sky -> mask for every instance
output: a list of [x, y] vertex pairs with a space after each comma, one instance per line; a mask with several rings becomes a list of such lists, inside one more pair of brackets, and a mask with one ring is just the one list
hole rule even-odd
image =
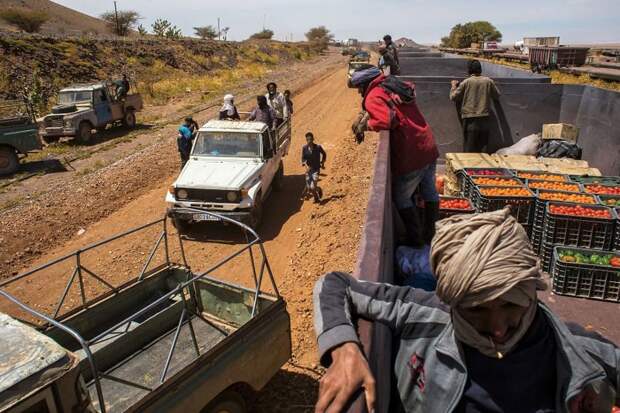
[[[525, 37], [546, 36], [560, 36], [562, 44], [615, 42], [620, 44], [620, 0], [374, 0], [171, 0], [117, 0], [118, 8], [124, 10], [135, 10], [144, 18], [140, 21], [147, 29], [155, 19], [161, 17], [167, 19], [182, 29], [185, 35], [193, 35], [193, 26], [217, 25], [217, 18], [221, 18], [221, 27], [230, 27], [229, 40], [242, 40], [265, 27], [274, 31], [276, 39], [302, 40], [308, 28], [323, 25], [330, 29], [337, 39], [356, 38], [363, 40], [377, 40], [389, 32], [394, 38], [407, 37], [424, 44], [438, 43], [442, 36], [446, 36], [455, 24], [478, 20], [489, 20], [503, 33], [503, 43], [510, 44]], [[55, 2], [94, 16], [113, 9], [113, 0], [54, 0]]]

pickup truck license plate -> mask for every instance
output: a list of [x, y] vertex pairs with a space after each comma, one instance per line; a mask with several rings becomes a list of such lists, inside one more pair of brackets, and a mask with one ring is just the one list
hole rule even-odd
[[220, 221], [220, 219], [216, 217], [209, 214], [194, 214], [193, 216], [193, 220], [197, 222], [204, 221]]

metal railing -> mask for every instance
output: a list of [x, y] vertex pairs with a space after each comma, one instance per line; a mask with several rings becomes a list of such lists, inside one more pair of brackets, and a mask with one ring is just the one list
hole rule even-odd
[[[250, 319], [256, 316], [261, 292], [265, 277], [269, 278], [275, 296], [278, 300], [280, 296], [261, 240], [254, 230], [246, 225], [224, 216], [201, 210], [186, 208], [180, 212], [207, 214], [213, 218], [240, 228], [244, 233], [246, 241], [245, 245], [199, 274], [193, 274], [187, 261], [182, 236], [178, 235], [179, 246], [183, 265], [188, 271], [188, 277], [167, 293], [90, 339], [83, 338], [79, 333], [61, 321], [67, 317], [100, 301], [112, 294], [117, 294], [128, 286], [142, 282], [145, 278], [147, 268], [163, 242], [165, 250], [165, 264], [162, 268], [174, 265], [170, 260], [169, 237], [166, 218], [146, 224], [83, 248], [0, 283], [0, 296], [32, 316], [41, 320], [67, 334], [78, 342], [86, 357], [96, 391], [100, 412], [106, 413], [105, 399], [101, 385], [101, 379], [105, 379], [151, 392], [166, 380], [182, 327], [188, 325], [195, 353], [197, 358], [201, 356], [200, 348], [191, 319], [196, 317], [227, 336], [226, 331], [207, 319], [188, 302], [194, 283], [202, 279], [216, 280], [209, 276], [230, 261], [240, 256], [245, 252], [249, 254], [254, 284], [254, 296]], [[123, 378], [115, 377], [98, 369], [96, 359], [90, 347], [104, 340], [112, 334], [116, 336], [129, 333], [129, 325], [139, 317], [172, 299], [178, 299], [184, 304], [174, 331], [172, 341], [164, 364], [161, 369], [159, 384], [152, 388]], [[116, 288], [83, 265], [80, 258], [83, 253], [140, 231], [161, 224], [162, 229], [140, 272], [133, 281]], [[69, 259], [75, 259], [75, 265], [72, 274], [57, 303], [53, 315], [49, 316], [32, 308], [6, 291], [6, 287], [48, 268]], [[77, 278], [80, 287], [81, 305], [69, 313], [59, 317], [59, 311], [71, 287]], [[86, 301], [83, 279], [86, 274], [103, 283], [110, 291], [91, 301]], [[260, 255], [260, 264], [257, 269], [253, 248], [257, 248]]]

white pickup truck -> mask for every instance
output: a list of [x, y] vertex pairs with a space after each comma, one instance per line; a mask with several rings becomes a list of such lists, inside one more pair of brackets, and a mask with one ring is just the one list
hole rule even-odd
[[273, 132], [263, 122], [231, 121], [211, 120], [199, 130], [193, 144], [190, 158], [174, 183], [169, 189], [166, 198], [168, 213], [177, 228], [182, 231], [186, 229], [188, 225], [196, 222], [217, 220], [212, 215], [193, 212], [189, 213], [183, 209], [190, 208], [217, 213], [247, 224], [255, 229], [259, 227], [262, 220], [264, 204], [272, 189], [281, 188], [284, 173], [283, 159], [288, 153], [291, 140], [291, 126], [290, 119]]

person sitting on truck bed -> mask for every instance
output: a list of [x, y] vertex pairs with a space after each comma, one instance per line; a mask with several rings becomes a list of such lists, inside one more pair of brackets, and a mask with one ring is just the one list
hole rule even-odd
[[481, 76], [482, 70], [481, 63], [477, 60], [471, 60], [468, 64], [468, 69], [469, 77], [460, 83], [456, 80], [451, 81], [450, 99], [456, 101], [460, 101], [460, 108], [464, 138], [464, 152], [481, 152], [487, 148], [489, 137], [489, 117], [491, 100], [495, 100], [499, 99], [500, 93], [493, 80], [485, 76]]
[[231, 93], [224, 96], [224, 101], [223, 105], [220, 110], [219, 115], [219, 120], [240, 120], [240, 116], [234, 103], [234, 97]]
[[191, 123], [194, 122], [192, 118], [188, 116], [185, 120], [183, 124], [179, 127], [178, 131], [179, 133], [177, 137], [177, 147], [180, 155], [181, 161], [181, 168], [182, 170], [189, 159], [193, 140], [195, 136], [191, 129]]
[[274, 129], [276, 126], [276, 115], [274, 110], [268, 105], [266, 96], [259, 95], [261, 96], [257, 96], [257, 106], [250, 114], [248, 120], [251, 121], [264, 122], [270, 129]]
[[327, 155], [322, 146], [315, 143], [314, 140], [314, 136], [312, 132], [307, 132], [305, 136], [306, 138], [307, 144], [303, 146], [301, 158], [302, 166], [306, 166], [306, 187], [314, 198], [314, 203], [319, 203], [322, 197], [322, 190], [318, 186], [318, 182], [320, 169], [324, 169]]
[[[365, 129], [377, 131], [390, 130], [391, 163], [393, 184], [393, 198], [406, 229], [408, 237], [408, 244], [418, 248], [430, 243], [434, 233], [435, 225], [439, 212], [439, 198], [435, 184], [436, 161], [439, 155], [430, 127], [424, 118], [415, 101], [415, 92], [412, 84], [404, 82], [394, 76], [384, 76], [377, 67], [354, 72], [350, 80], [352, 86], [357, 87], [363, 98], [362, 107], [364, 111], [352, 128], [359, 142], [363, 139]], [[425, 202], [423, 224], [413, 197], [418, 187]]]
[[545, 412], [610, 412], [613, 404], [620, 402], [620, 349], [612, 343], [576, 325], [566, 325], [544, 304], [537, 300], [537, 291], [547, 288], [537, 255], [533, 251], [526, 232], [507, 209], [482, 214], [454, 216], [440, 221], [431, 249], [431, 265], [438, 283], [436, 294], [413, 288], [360, 281], [345, 273], [329, 273], [319, 280], [314, 289], [314, 317], [321, 362], [329, 368], [320, 383], [315, 413], [339, 412], [357, 390], [364, 387], [369, 411], [375, 406], [375, 381], [360, 347], [355, 322], [360, 318], [381, 323], [389, 327], [400, 342], [394, 364], [399, 408], [389, 411], [436, 412], [540, 413]]
[[115, 82], [116, 88], [116, 96], [117, 100], [124, 100], [127, 96], [129, 92], [130, 86], [127, 75], [123, 73], [122, 78], [122, 79]]
[[286, 99], [283, 94], [278, 92], [276, 83], [271, 82], [267, 84], [267, 88], [268, 92], [265, 96], [267, 100], [269, 106], [274, 110], [276, 117], [276, 128], [286, 121], [289, 117], [288, 105], [287, 104]]

